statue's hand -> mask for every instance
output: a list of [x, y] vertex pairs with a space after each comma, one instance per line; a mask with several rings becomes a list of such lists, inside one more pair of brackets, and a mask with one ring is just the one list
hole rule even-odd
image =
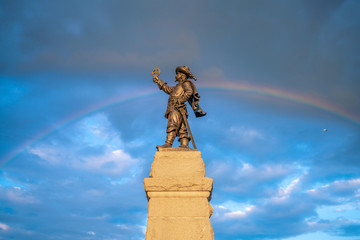
[[159, 83], [159, 78], [157, 77], [153, 77], [153, 82], [155, 83]]

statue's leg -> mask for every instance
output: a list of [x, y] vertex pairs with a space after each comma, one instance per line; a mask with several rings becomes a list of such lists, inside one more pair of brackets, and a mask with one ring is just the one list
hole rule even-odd
[[185, 125], [184, 121], [182, 120], [180, 124], [179, 135], [180, 147], [186, 148], [190, 147], [187, 145], [189, 145], [190, 137], [188, 136], [188, 132]]
[[167, 131], [166, 129], [167, 135], [166, 140], [164, 145], [160, 146], [157, 146], [158, 149], [158, 147], [167, 148], [172, 147], [173, 142], [177, 134], [179, 127], [181, 119], [179, 119], [178, 113], [177, 111], [173, 111], [169, 113], [168, 118]]

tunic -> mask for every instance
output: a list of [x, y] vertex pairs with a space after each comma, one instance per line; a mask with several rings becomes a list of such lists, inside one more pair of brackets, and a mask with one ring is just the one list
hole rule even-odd
[[188, 115], [185, 102], [186, 103], [193, 94], [193, 89], [191, 84], [189, 80], [184, 81], [181, 83], [179, 83], [172, 87], [168, 86], [163, 80], [159, 80], [158, 87], [166, 93], [170, 95], [168, 101], [167, 110], [166, 108], [165, 116], [168, 120], [167, 133], [174, 131], [176, 131], [178, 137], [179, 135], [179, 140], [182, 138], [189, 138], [187, 130], [181, 114], [179, 111], [180, 107], [184, 111], [187, 117]]

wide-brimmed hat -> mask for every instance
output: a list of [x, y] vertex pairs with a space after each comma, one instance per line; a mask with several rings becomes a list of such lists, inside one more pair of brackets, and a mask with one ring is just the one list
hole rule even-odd
[[189, 67], [187, 66], [178, 66], [176, 69], [176, 73], [180, 72], [185, 74], [188, 78], [191, 78], [195, 80], [195, 81], [197, 80], [193, 75], [191, 72]]

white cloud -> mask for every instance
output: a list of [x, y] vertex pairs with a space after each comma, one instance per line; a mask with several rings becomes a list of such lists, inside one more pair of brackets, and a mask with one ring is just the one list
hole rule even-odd
[[358, 193], [360, 185], [360, 178], [355, 178], [357, 179], [344, 180], [338, 181], [334, 181], [330, 183], [320, 186], [319, 187], [307, 190], [307, 192], [313, 196], [313, 197], [326, 198], [332, 196], [334, 197], [339, 195], [340, 196], [350, 196], [354, 197]]
[[59, 150], [59, 149], [52, 146], [40, 145], [42, 146], [34, 147], [29, 149], [29, 152], [43, 159], [52, 164], [57, 164], [61, 162], [61, 160], [65, 158], [66, 154], [66, 152], [60, 151]]
[[124, 224], [118, 224], [115, 226], [123, 230], [128, 230], [129, 228], [130, 227]]
[[76, 168], [83, 169], [91, 171], [98, 171], [103, 173], [116, 174], [120, 173], [131, 166], [137, 162], [137, 159], [133, 159], [130, 155], [126, 153], [121, 149], [116, 150], [111, 152], [107, 152], [103, 155], [99, 156], [84, 157], [77, 161], [73, 162], [72, 166]]
[[10, 228], [7, 224], [1, 223], [0, 224], [0, 229], [4, 231], [6, 231], [10, 229]]
[[300, 177], [298, 177], [291, 181], [291, 183], [286, 186], [280, 187], [279, 191], [279, 195], [281, 196], [285, 196], [291, 194], [296, 187], [299, 183], [300, 181]]
[[39, 157], [50, 164], [64, 165], [68, 167], [105, 174], [118, 174], [129, 168], [138, 162], [138, 159], [133, 158], [121, 148], [125, 145], [119, 135], [110, 123], [104, 114], [98, 114], [93, 116], [88, 117], [61, 131], [60, 134], [68, 140], [66, 141], [61, 141], [61, 138], [57, 139], [50, 139], [50, 141], [43, 142], [29, 149], [29, 152]]
[[231, 127], [229, 130], [229, 135], [237, 139], [241, 142], [247, 144], [252, 143], [252, 142], [257, 140], [261, 140], [265, 139], [264, 135], [261, 131], [256, 129], [250, 128], [243, 126], [240, 126], [236, 127]]
[[231, 168], [238, 178], [248, 178], [252, 180], [252, 181], [256, 180], [259, 181], [272, 180], [270, 179], [280, 178], [292, 171], [292, 167], [287, 165], [279, 164], [265, 164], [255, 167], [253, 166], [249, 163], [243, 163], [241, 167], [237, 168], [236, 172], [235, 170], [234, 172], [234, 168]]
[[218, 217], [223, 218], [224, 218], [224, 220], [228, 218], [232, 219], [239, 218], [244, 218], [249, 214], [255, 209], [255, 206], [251, 204], [237, 202], [229, 200], [225, 202], [220, 205], [215, 205], [214, 208], [220, 210], [218, 214], [223, 215]]
[[225, 213], [225, 216], [231, 218], [242, 218], [246, 216], [246, 213], [242, 211], [234, 211], [236, 212], [231, 212]]
[[10, 188], [0, 189], [0, 192], [2, 196], [3, 194], [2, 198], [4, 198], [9, 201], [12, 202], [23, 204], [34, 204], [39, 203], [39, 200], [35, 198], [35, 197], [31, 195], [26, 191], [20, 188], [20, 189], [16, 187], [8, 187]]

